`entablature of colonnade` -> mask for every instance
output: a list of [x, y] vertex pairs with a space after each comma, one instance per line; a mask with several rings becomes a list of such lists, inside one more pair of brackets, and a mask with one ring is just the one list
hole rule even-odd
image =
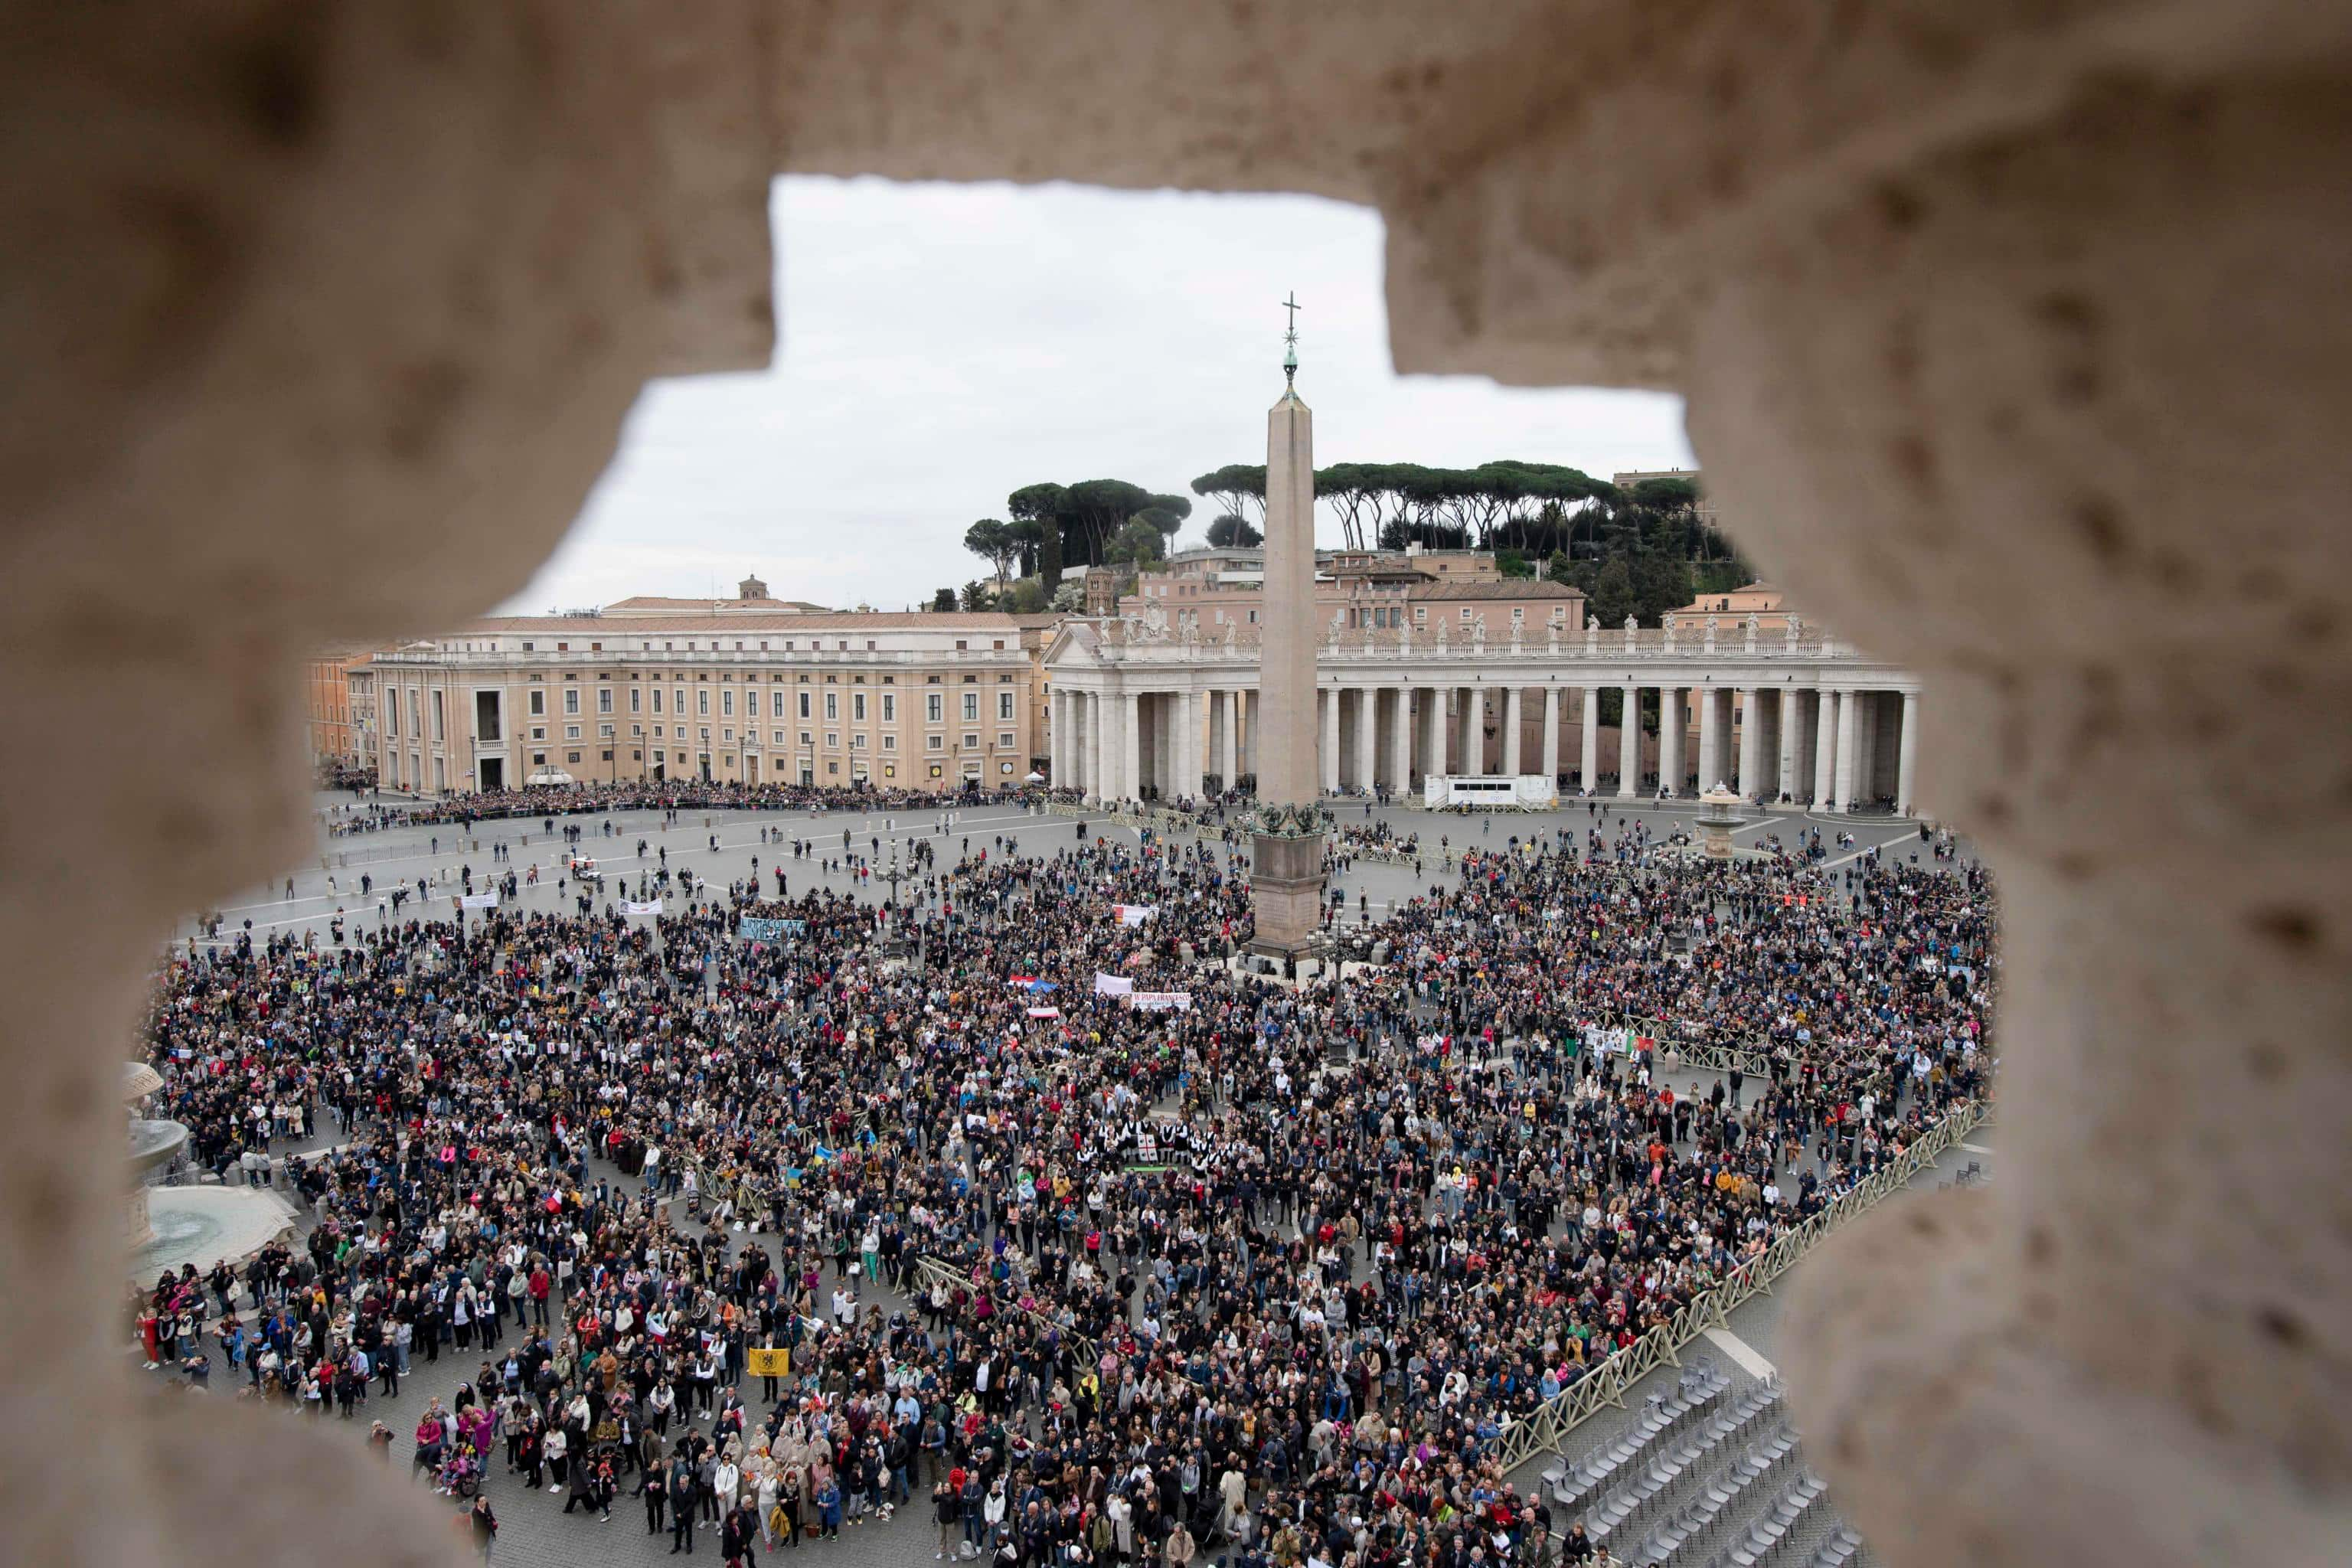
[[[1556, 634], [1545, 627], [1539, 636], [1454, 638], [1424, 629], [1327, 636], [1317, 654], [1318, 685], [1347, 687], [1496, 685], [1851, 688], [1916, 692], [1916, 677], [1827, 635], [1801, 631], [1723, 637], [1641, 628]], [[1230, 636], [1211, 639], [1132, 616], [1119, 621], [1081, 623], [1064, 629], [1046, 652], [1045, 667], [1065, 689], [1137, 690], [1254, 689], [1260, 654], [1255, 628], [1236, 627]]]

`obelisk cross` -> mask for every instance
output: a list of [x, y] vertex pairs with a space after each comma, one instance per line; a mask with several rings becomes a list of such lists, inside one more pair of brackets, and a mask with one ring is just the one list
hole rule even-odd
[[1297, 334], [1296, 329], [1296, 311], [1301, 308], [1296, 300], [1294, 289], [1282, 306], [1289, 312], [1286, 335], [1286, 354], [1284, 363], [1286, 386], [1293, 384], [1297, 364], [1296, 347]]
[[1283, 303], [1283, 307], [1290, 313], [1288, 318], [1286, 336], [1292, 339], [1296, 338], [1296, 311], [1301, 308], [1295, 300], [1295, 289]]

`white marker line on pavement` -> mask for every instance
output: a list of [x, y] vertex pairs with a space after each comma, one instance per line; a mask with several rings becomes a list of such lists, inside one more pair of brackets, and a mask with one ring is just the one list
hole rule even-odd
[[1990, 1155], [1995, 1152], [1990, 1147], [1974, 1142], [1963, 1142], [1958, 1145], [1962, 1150], [1974, 1153]]
[[1757, 1352], [1744, 1341], [1726, 1328], [1711, 1327], [1704, 1331], [1705, 1336], [1718, 1347], [1736, 1363], [1753, 1377], [1762, 1378], [1775, 1376], [1778, 1371], [1774, 1364]]

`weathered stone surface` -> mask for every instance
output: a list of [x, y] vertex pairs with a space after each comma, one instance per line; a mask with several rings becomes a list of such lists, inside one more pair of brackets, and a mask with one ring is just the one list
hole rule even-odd
[[[0, 37], [0, 204], [10, 235], [0, 296], [0, 732], [81, 760], [0, 774], [0, 940], [16, 969], [1, 1026], [0, 1191], [0, 1545], [11, 1562], [306, 1562], [329, 1540], [395, 1560], [415, 1538], [326, 1455], [267, 1456], [271, 1513], [233, 1517], [191, 1426], [133, 1407], [119, 1366], [112, 1080], [152, 948], [174, 911], [257, 879], [299, 850], [296, 656], [319, 639], [440, 625], [511, 593], [563, 531], [646, 374], [757, 363], [765, 347], [767, 170], [1310, 191], [1382, 207], [1394, 351], [1402, 368], [1683, 389], [1710, 480], [1753, 553], [1845, 632], [1930, 680], [1919, 793], [1997, 855], [2010, 921], [2002, 1182], [1965, 1215], [1906, 1205], [1843, 1238], [1797, 1305], [1796, 1397], [1842, 1501], [1900, 1565], [2028, 1560], [2317, 1562], [2352, 1493], [2352, 1163], [2347, 1154], [2352, 844], [2344, 509], [2352, 367], [2346, 76], [2352, 17], [2340, 1], [1649, 5], [1607, 0], [1317, 4], [860, 4], [326, 5], [179, 0], [137, 7], [17, 7]], [[1960, 1318], [1950, 1280], [1998, 1304]]]

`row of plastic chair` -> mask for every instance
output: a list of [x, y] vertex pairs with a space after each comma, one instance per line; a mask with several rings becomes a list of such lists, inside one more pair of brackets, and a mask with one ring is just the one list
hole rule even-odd
[[1720, 1477], [1704, 1488], [1699, 1497], [1655, 1528], [1631, 1558], [1634, 1563], [1654, 1565], [1675, 1563], [1686, 1552], [1721, 1538], [1755, 1500], [1801, 1465], [1797, 1440], [1783, 1428], [1760, 1438]]
[[1598, 1542], [1618, 1533], [1643, 1528], [1680, 1508], [1692, 1484], [1708, 1478], [1738, 1447], [1769, 1431], [1777, 1433], [1786, 1428], [1779, 1391], [1759, 1385], [1735, 1395], [1695, 1429], [1678, 1436], [1633, 1480], [1597, 1502], [1586, 1514], [1589, 1533]]
[[1729, 1387], [1731, 1380], [1710, 1362], [1702, 1358], [1681, 1376], [1673, 1391], [1651, 1395], [1634, 1426], [1617, 1438], [1592, 1450], [1570, 1465], [1551, 1467], [1543, 1472], [1544, 1480], [1556, 1502], [1572, 1515], [1580, 1512], [1626, 1475], [1633, 1473], [1654, 1448], [1715, 1410]]
[[1805, 1520], [1817, 1510], [1826, 1514], [1825, 1485], [1808, 1472], [1798, 1477], [1750, 1526], [1744, 1539], [1724, 1554], [1721, 1568], [1772, 1568], [1783, 1560], [1789, 1548], [1807, 1534]]
[[1835, 1523], [1811, 1555], [1807, 1568], [1847, 1568], [1861, 1554], [1863, 1547], [1862, 1537], [1841, 1520]]

